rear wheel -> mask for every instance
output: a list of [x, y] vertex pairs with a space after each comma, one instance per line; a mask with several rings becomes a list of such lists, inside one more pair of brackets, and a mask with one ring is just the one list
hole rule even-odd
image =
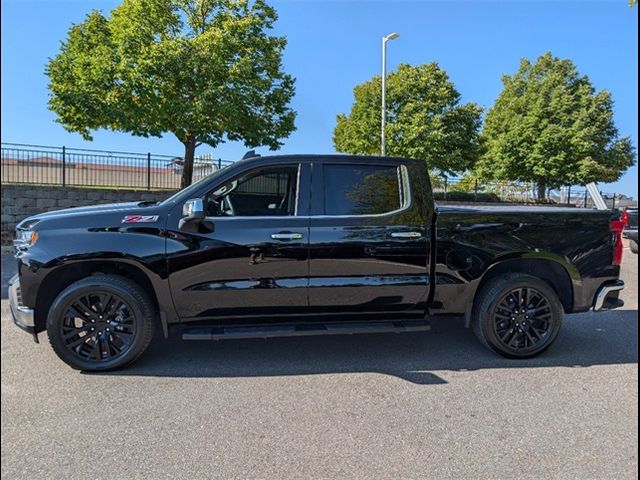
[[476, 335], [487, 347], [504, 356], [512, 358], [525, 358], [535, 356], [548, 348], [556, 339], [560, 329], [563, 313], [563, 307], [554, 290], [545, 282], [538, 278], [523, 274], [509, 274], [491, 279], [479, 293], [474, 304], [473, 328]]
[[57, 355], [72, 368], [89, 371], [101, 371], [119, 368], [137, 359], [147, 347], [153, 335], [154, 308], [146, 293], [135, 283], [126, 278], [112, 275], [95, 275], [74, 283], [61, 292], [52, 304], [47, 320], [47, 331], [50, 342]]
[[632, 253], [637, 254], [638, 254], [638, 244], [636, 241], [632, 240], [630, 240], [629, 243], [629, 247]]

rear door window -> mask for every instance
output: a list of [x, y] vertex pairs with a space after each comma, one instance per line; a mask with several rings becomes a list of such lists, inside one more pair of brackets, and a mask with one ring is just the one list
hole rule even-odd
[[398, 166], [388, 165], [365, 165], [325, 164], [323, 168], [324, 198], [324, 207], [325, 215], [346, 215], [353, 216], [382, 214], [398, 210], [403, 206], [401, 182]]

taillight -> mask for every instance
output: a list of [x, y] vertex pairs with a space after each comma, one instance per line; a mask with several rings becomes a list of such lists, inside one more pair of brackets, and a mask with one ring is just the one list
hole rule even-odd
[[620, 265], [622, 261], [623, 254], [622, 233], [624, 229], [625, 225], [624, 219], [619, 219], [610, 221], [610, 230], [612, 234], [613, 252], [613, 265]]
[[620, 220], [622, 221], [624, 226], [628, 226], [629, 224], [629, 214], [627, 210], [623, 210], [625, 211], [622, 211], [621, 218]]

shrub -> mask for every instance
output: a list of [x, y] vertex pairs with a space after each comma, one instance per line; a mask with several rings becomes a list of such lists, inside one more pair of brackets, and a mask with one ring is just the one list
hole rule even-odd
[[[455, 201], [478, 202], [489, 202], [493, 203], [502, 201], [498, 195], [494, 193], [479, 192], [477, 195], [472, 192], [454, 191], [449, 191], [446, 196], [446, 201]], [[445, 197], [444, 192], [434, 192], [434, 199], [437, 201], [444, 201]]]

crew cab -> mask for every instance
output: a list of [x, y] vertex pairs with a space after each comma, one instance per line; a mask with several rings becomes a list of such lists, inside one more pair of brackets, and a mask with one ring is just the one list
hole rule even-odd
[[261, 337], [419, 331], [428, 330], [433, 317], [460, 316], [485, 346], [506, 357], [523, 358], [535, 355], [551, 346], [560, 331], [563, 314], [615, 308], [624, 304], [618, 296], [624, 285], [619, 278], [622, 250], [619, 212], [571, 208], [502, 206], [435, 206], [426, 161], [400, 158], [335, 155], [249, 156], [197, 182], [158, 203], [146, 202], [91, 206], [44, 213], [27, 218], [18, 225], [16, 243], [18, 274], [10, 281], [10, 307], [15, 324], [35, 336], [46, 330], [53, 350], [72, 368], [93, 371], [113, 369], [129, 364], [142, 354], [158, 327], [165, 336], [180, 334], [184, 340], [214, 340]]

